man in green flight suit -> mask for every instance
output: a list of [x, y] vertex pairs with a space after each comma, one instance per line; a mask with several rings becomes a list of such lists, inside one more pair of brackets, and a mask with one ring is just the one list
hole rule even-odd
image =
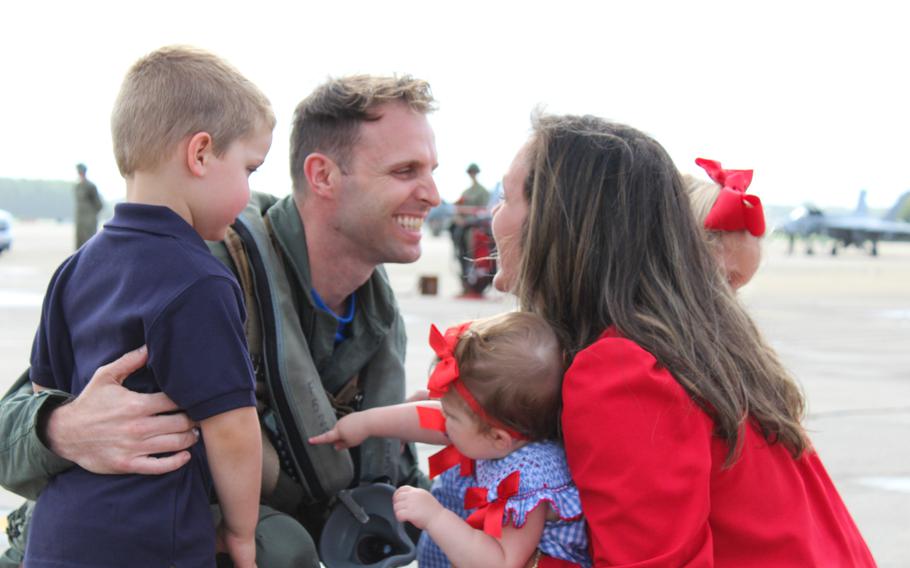
[[102, 202], [96, 186], [86, 178], [87, 167], [80, 162], [76, 167], [79, 180], [74, 187], [75, 201], [75, 248], [78, 249], [97, 232], [98, 213], [102, 210]]
[[[315, 543], [334, 499], [312, 471], [326, 468], [308, 453], [313, 449], [294, 444], [296, 420], [312, 419], [326, 395], [334, 414], [403, 401], [406, 330], [381, 263], [410, 263], [419, 259], [422, 220], [440, 198], [432, 176], [437, 163], [434, 135], [425, 115], [435, 106], [427, 82], [407, 77], [354, 76], [327, 81], [299, 104], [295, 112], [291, 146], [292, 194], [281, 199], [256, 194], [224, 242], [211, 244], [212, 251], [239, 276], [251, 313], [247, 333], [256, 371], [264, 445], [262, 504], [257, 532], [257, 564], [262, 568], [319, 566]], [[198, 440], [193, 424], [163, 393], [139, 394], [121, 387], [125, 376], [145, 364], [144, 353], [132, 352], [99, 369], [78, 398], [54, 390], [32, 395], [26, 372], [0, 403], [0, 486], [33, 499], [53, 475], [75, 465], [102, 474], [156, 474], [182, 467], [190, 457], [184, 449]], [[374, 439], [351, 453], [352, 472], [338, 471], [333, 482], [353, 485], [377, 481], [426, 486], [412, 447], [395, 440]], [[0, 560], [0, 568], [17, 566], [25, 545], [24, 509], [11, 516], [11, 548]], [[320, 392], [311, 397], [282, 390], [307, 371]], [[286, 405], [296, 394], [298, 405]]]
[[[469, 225], [477, 219], [478, 211], [485, 209], [490, 199], [490, 192], [476, 180], [481, 168], [475, 163], [470, 163], [466, 171], [471, 180], [471, 186], [464, 190], [458, 200], [455, 201], [455, 211], [450, 228], [455, 257], [459, 262], [461, 271], [460, 275], [464, 286], [465, 278], [469, 271], [474, 256], [468, 243]], [[465, 296], [471, 293], [465, 285]]]
[[475, 163], [471, 163], [468, 167], [466, 171], [472, 182], [471, 186], [464, 190], [460, 198], [456, 201], [456, 205], [476, 207], [484, 207], [489, 203], [490, 193], [486, 188], [477, 181], [477, 176], [480, 172], [479, 166]]

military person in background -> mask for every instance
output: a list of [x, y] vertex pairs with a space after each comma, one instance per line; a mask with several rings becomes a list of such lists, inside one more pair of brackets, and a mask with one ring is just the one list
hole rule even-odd
[[467, 168], [466, 172], [471, 179], [472, 185], [463, 192], [456, 205], [476, 207], [486, 207], [490, 197], [489, 191], [477, 181], [477, 175], [481, 171], [476, 163], [471, 163]]
[[76, 242], [74, 248], [78, 249], [97, 232], [98, 213], [102, 210], [102, 202], [96, 186], [86, 178], [87, 167], [80, 162], [76, 167], [79, 179], [74, 188], [76, 205], [75, 210]]
[[455, 203], [455, 212], [450, 229], [454, 247], [455, 256], [462, 268], [462, 274], [465, 274], [471, 255], [466, 240], [466, 226], [474, 220], [479, 210], [487, 207], [490, 197], [490, 192], [476, 180], [480, 170], [476, 163], [471, 163], [466, 171], [472, 182], [471, 186], [464, 190], [459, 198]]

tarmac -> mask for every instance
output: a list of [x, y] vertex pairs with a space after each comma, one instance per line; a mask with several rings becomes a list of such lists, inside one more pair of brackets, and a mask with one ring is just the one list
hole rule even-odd
[[[833, 258], [816, 245], [816, 255], [786, 254], [786, 241], [766, 238], [763, 264], [753, 281], [740, 291], [741, 298], [767, 338], [805, 390], [808, 402], [807, 428], [819, 453], [881, 568], [910, 567], [910, 244], [881, 243], [878, 258], [850, 248]], [[408, 331], [408, 392], [424, 387], [432, 356], [426, 340], [431, 322], [441, 327], [515, 308], [513, 298], [491, 291], [482, 299], [459, 299], [460, 287], [448, 234], [437, 237], [425, 234], [423, 256], [416, 264], [387, 266]], [[72, 250], [73, 225], [42, 221], [18, 222], [12, 251], [0, 255], [0, 388], [4, 391], [26, 367], [44, 292], [53, 271]], [[421, 295], [417, 287], [420, 276], [437, 276], [438, 292], [436, 296]], [[0, 517], [19, 504], [21, 498], [0, 489]], [[433, 450], [421, 447], [423, 460]]]

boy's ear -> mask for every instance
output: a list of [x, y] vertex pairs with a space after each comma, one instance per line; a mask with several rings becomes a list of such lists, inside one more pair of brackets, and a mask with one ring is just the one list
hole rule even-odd
[[330, 158], [324, 154], [317, 152], [313, 152], [306, 157], [303, 167], [303, 172], [308, 184], [309, 191], [317, 195], [332, 199], [340, 183], [341, 171], [337, 164]]
[[186, 164], [191, 174], [197, 177], [201, 177], [206, 173], [211, 160], [214, 156], [213, 140], [210, 134], [206, 132], [198, 132], [190, 137], [187, 143], [185, 154]]

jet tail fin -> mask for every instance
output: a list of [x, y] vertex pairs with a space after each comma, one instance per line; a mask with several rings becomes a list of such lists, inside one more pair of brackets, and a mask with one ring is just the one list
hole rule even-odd
[[854, 214], [860, 216], [864, 216], [868, 215], [868, 207], [866, 201], [866, 190], [864, 189], [860, 191], [858, 202]]
[[910, 191], [907, 191], [900, 196], [892, 207], [886, 214], [884, 217], [885, 220], [894, 221], [906, 221], [910, 222]]

